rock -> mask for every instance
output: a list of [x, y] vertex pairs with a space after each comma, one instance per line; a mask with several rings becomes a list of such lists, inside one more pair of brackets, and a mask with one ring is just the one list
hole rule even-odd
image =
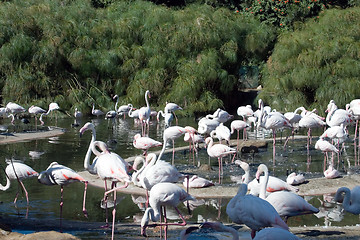
[[38, 232], [30, 234], [26, 234], [26, 235], [15, 232], [11, 232], [1, 229], [0, 234], [0, 240], [80, 240], [80, 238], [78, 238], [70, 234], [66, 233], [62, 233], [54, 231]]

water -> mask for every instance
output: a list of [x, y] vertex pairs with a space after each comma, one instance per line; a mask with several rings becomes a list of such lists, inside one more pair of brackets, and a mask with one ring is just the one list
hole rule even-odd
[[[141, 154], [140, 150], [135, 149], [132, 145], [133, 136], [142, 129], [130, 119], [105, 120], [101, 119], [82, 119], [78, 127], [72, 127], [73, 119], [54, 119], [46, 118], [46, 124], [53, 125], [66, 129], [66, 133], [57, 137], [4, 145], [0, 145], [0, 165], [6, 166], [4, 159], [11, 158], [21, 160], [39, 172], [44, 170], [54, 161], [67, 166], [77, 171], [83, 171], [83, 162], [91, 136], [90, 132], [86, 132], [83, 137], [79, 137], [79, 128], [88, 121], [92, 121], [96, 125], [97, 139], [107, 142], [113, 151], [125, 158]], [[29, 193], [30, 207], [26, 208], [26, 200], [21, 193], [16, 206], [12, 203], [19, 186], [14, 180], [10, 189], [5, 192], [0, 192], [0, 217], [2, 223], [7, 223], [18, 231], [24, 233], [42, 230], [60, 230], [59, 212], [60, 186], [46, 186], [38, 183], [36, 179], [27, 179], [24, 183]], [[64, 192], [63, 223], [62, 231], [74, 234], [84, 239], [107, 239], [111, 233], [108, 229], [99, 228], [105, 222], [105, 212], [100, 205], [104, 190], [89, 185], [87, 197], [87, 208], [89, 215], [87, 219], [83, 216], [82, 209], [83, 183], [75, 183], [65, 187]], [[315, 139], [308, 153], [306, 146], [306, 139], [289, 141], [289, 145], [285, 151], [278, 140], [276, 147], [276, 164], [273, 166], [272, 144], [269, 144], [269, 149], [260, 149], [259, 153], [249, 154], [244, 154], [238, 158], [251, 164], [253, 175], [258, 164], [265, 163], [273, 175], [285, 179], [287, 171], [303, 172], [307, 178], [323, 176], [323, 154], [314, 149]], [[320, 214], [295, 217], [290, 218], [288, 222], [289, 226], [342, 226], [360, 224], [359, 217], [344, 212], [340, 205], [324, 202], [329, 196], [319, 196], [310, 196], [306, 198], [311, 204], [321, 209]], [[131, 238], [139, 237], [139, 222], [143, 213], [143, 205], [134, 203], [136, 197], [119, 193], [116, 218], [119, 223], [123, 223], [116, 234], [117, 238]], [[200, 199], [194, 203], [194, 209], [188, 221], [194, 223], [206, 220], [230, 223], [225, 211], [229, 199]], [[176, 159], [175, 163], [179, 170], [185, 172], [198, 172], [197, 168], [188, 163], [189, 156], [188, 151], [180, 151], [175, 154]], [[353, 145], [348, 141], [342, 160], [346, 164], [340, 163], [338, 167], [344, 175], [348, 169], [348, 160], [352, 166], [355, 158]], [[242, 170], [237, 166], [229, 164], [224, 167], [224, 184], [237, 185], [230, 180], [230, 176], [243, 175]], [[153, 121], [150, 127], [150, 137], [161, 141], [164, 124]], [[216, 170], [211, 172], [200, 172], [201, 176], [217, 181], [217, 159], [211, 159], [211, 163]], [[32, 130], [34, 125], [23, 125], [19, 120], [16, 126], [8, 126], [9, 132], [15, 131]], [[196, 120], [190, 118], [179, 118], [179, 126], [189, 125], [197, 128]], [[208, 156], [205, 149], [200, 149], [199, 158], [202, 163], [208, 163]], [[184, 146], [188, 145], [180, 139], [176, 141], [176, 146]], [[2, 119], [0, 124], [7, 126], [9, 119]], [[1, 183], [5, 185], [5, 178], [2, 172], [0, 176]], [[165, 154], [164, 158], [170, 162], [172, 154]], [[173, 230], [173, 236], [177, 236], [180, 230]], [[186, 208], [182, 205], [181, 209], [185, 214]], [[321, 130], [313, 134], [318, 137]], [[284, 139], [289, 132], [283, 132]]]

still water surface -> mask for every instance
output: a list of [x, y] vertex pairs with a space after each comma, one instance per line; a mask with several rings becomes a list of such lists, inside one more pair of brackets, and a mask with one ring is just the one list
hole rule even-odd
[[[135, 149], [132, 144], [133, 136], [141, 132], [141, 128], [130, 119], [105, 120], [101, 118], [83, 118], [80, 122], [78, 127], [73, 127], [74, 120], [69, 118], [56, 120], [48, 118], [46, 124], [66, 129], [66, 133], [58, 137], [4, 145], [0, 145], [0, 165], [6, 167], [5, 158], [11, 158], [21, 160], [39, 172], [45, 170], [51, 162], [55, 161], [78, 171], [83, 171], [83, 162], [91, 136], [90, 132], [86, 132], [83, 137], [79, 138], [79, 128], [88, 121], [92, 121], [95, 125], [97, 132], [97, 139], [107, 142], [113, 151], [125, 158], [141, 154], [140, 150]], [[59, 231], [59, 208], [60, 186], [46, 186], [38, 183], [36, 178], [23, 181], [29, 193], [30, 207], [26, 208], [26, 200], [21, 194], [16, 206], [12, 203], [19, 185], [14, 180], [10, 189], [5, 192], [0, 192], [0, 219], [2, 223], [10, 223], [17, 231], [28, 232], [43, 230], [54, 230]], [[89, 186], [87, 197], [87, 209], [90, 217], [85, 218], [82, 213], [83, 183], [75, 183], [65, 187], [64, 193], [63, 222], [63, 231], [71, 233], [85, 239], [108, 239], [111, 235], [110, 230], [98, 228], [105, 220], [105, 211], [99, 207], [103, 194], [103, 189]], [[258, 164], [263, 163], [267, 164], [272, 174], [285, 180], [287, 170], [304, 173], [307, 178], [321, 177], [323, 169], [323, 154], [314, 149], [315, 138], [308, 154], [306, 146], [306, 139], [289, 142], [288, 148], [284, 150], [279, 140], [276, 147], [276, 163], [273, 167], [272, 150], [272, 143], [268, 149], [262, 149], [257, 153], [238, 156], [241, 160], [250, 162], [253, 175]], [[339, 226], [360, 224], [359, 217], [344, 212], [340, 205], [329, 203], [324, 203], [324, 195], [306, 197], [309, 202], [320, 209], [320, 214], [289, 218], [288, 226], [330, 226]], [[188, 221], [194, 223], [206, 220], [230, 223], [225, 211], [229, 199], [199, 199]], [[143, 205], [136, 203], [137, 197], [119, 193], [117, 198], [121, 200], [118, 205], [116, 218], [118, 222], [138, 226], [143, 213]], [[188, 163], [188, 150], [175, 153], [175, 164], [181, 172], [193, 171], [197, 168]], [[354, 165], [354, 149], [351, 141], [346, 143], [346, 149], [342, 157], [345, 164], [340, 163], [339, 168], [344, 175], [349, 162], [351, 166]], [[239, 167], [229, 164], [224, 169], [224, 184], [237, 185], [229, 179], [230, 177], [244, 174]], [[8, 126], [8, 119], [2, 119], [0, 124], [7, 125], [10, 132], [15, 131], [19, 132], [25, 130], [29, 131], [34, 130], [33, 121], [27, 126], [18, 121], [16, 126]], [[150, 137], [161, 141], [164, 124], [153, 121], [150, 127]], [[210, 172], [199, 172], [204, 177], [211, 178], [215, 183], [217, 178], [217, 160], [212, 158], [211, 163], [216, 171]], [[126, 236], [130, 238], [139, 236], [140, 227], [132, 232], [119, 232], [115, 235], [120, 239]], [[197, 128], [196, 120], [190, 118], [179, 118], [179, 126], [189, 125]], [[198, 156], [202, 163], [208, 163], [208, 156], [205, 149], [201, 149]], [[187, 144], [181, 138], [176, 141], [176, 146], [186, 146]], [[3, 173], [0, 174], [1, 183], [5, 184], [6, 180]], [[165, 160], [170, 160], [172, 154], [164, 154]], [[320, 130], [313, 135], [317, 136], [321, 133]], [[284, 131], [283, 136], [289, 133]], [[183, 206], [183, 212], [187, 212]]]

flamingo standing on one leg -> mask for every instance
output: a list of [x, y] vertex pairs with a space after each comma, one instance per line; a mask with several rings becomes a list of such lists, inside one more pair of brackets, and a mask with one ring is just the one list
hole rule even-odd
[[38, 177], [38, 181], [43, 184], [48, 185], [60, 185], [61, 187], [60, 213], [60, 229], [61, 227], [62, 212], [63, 202], [63, 188], [64, 186], [74, 182], [83, 182], [85, 185], [84, 191], [83, 208], [83, 212], [85, 217], [87, 217], [87, 212], [85, 206], [86, 199], [87, 181], [73, 170], [65, 166], [61, 165], [56, 162], [52, 162], [46, 170], [41, 172], [39, 176]]
[[222, 167], [222, 158], [227, 155], [236, 153], [236, 149], [228, 147], [228, 146], [221, 144], [213, 144], [213, 139], [210, 137], [209, 137], [205, 139], [205, 143], [207, 148], [207, 152], [210, 157], [214, 157], [218, 158], [219, 170], [219, 183], [221, 183]]
[[[29, 166], [23, 163], [17, 161], [11, 160], [7, 160], [7, 166], [5, 170], [6, 175], [6, 179], [7, 181], [5, 186], [0, 185], [0, 190], [6, 191], [6, 190], [10, 188], [11, 182], [10, 180], [18, 180], [23, 190], [24, 190], [27, 202], [27, 206], [29, 203], [28, 193], [22, 181], [23, 180], [29, 178], [36, 177], [40, 174], [33, 169]], [[18, 197], [19, 191], [17, 191], [16, 196], [14, 200], [15, 205]]]
[[[164, 213], [165, 223], [155, 224], [155, 226], [165, 226], [165, 239], [167, 239], [167, 226], [172, 225], [176, 225], [185, 226], [186, 222], [184, 218], [177, 207], [178, 203], [190, 200], [195, 200], [194, 198], [181, 188], [175, 184], [171, 183], [159, 183], [151, 188], [149, 195], [150, 195], [149, 202], [150, 207], [147, 208], [141, 221], [141, 234], [146, 237], [146, 229], [149, 225], [149, 220], [156, 222], [160, 220], [161, 207], [164, 207]], [[165, 206], [170, 206], [175, 208], [179, 215], [182, 220], [182, 223], [167, 223], [166, 217], [166, 213]]]
[[147, 131], [148, 134], [149, 128], [149, 124], [151, 111], [149, 103], [148, 98], [151, 98], [150, 92], [148, 89], [145, 93], [145, 97], [146, 105], [145, 107], [141, 107], [139, 111], [139, 118], [142, 128], [142, 136], [145, 136]]

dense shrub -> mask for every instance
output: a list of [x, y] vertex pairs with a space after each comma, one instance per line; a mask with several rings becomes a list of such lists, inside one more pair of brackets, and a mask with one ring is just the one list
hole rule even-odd
[[333, 98], [338, 105], [345, 108], [345, 104], [360, 96], [360, 90], [358, 86], [360, 73], [360, 8], [350, 8], [345, 10], [328, 10], [316, 21], [310, 20], [300, 29], [294, 32], [289, 32], [281, 36], [278, 43], [275, 47], [273, 54], [269, 59], [263, 74], [263, 82], [264, 90], [260, 93], [259, 97], [264, 99], [267, 103], [278, 109], [293, 110], [298, 106], [303, 106], [311, 108], [315, 107], [322, 111], [329, 101]]

